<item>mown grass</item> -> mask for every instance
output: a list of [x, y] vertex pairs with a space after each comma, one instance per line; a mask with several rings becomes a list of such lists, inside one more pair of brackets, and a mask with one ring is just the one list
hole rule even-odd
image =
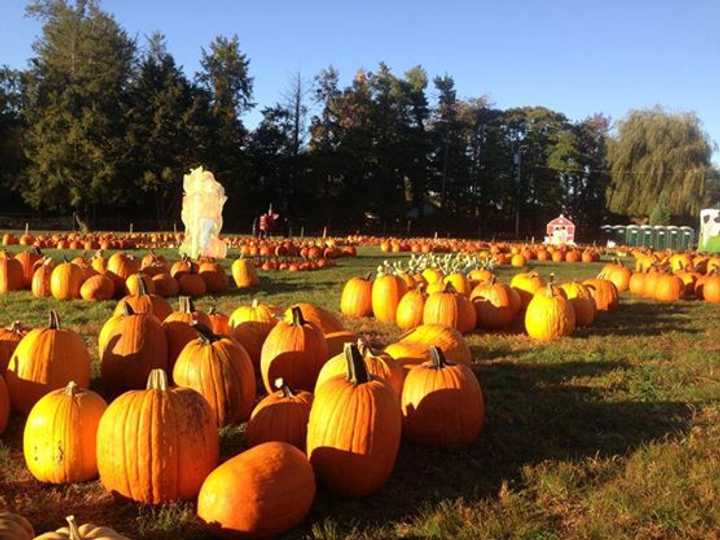
[[[343, 500], [321, 489], [308, 520], [287, 538], [525, 538], [529, 539], [600, 538], [704, 538], [718, 536], [720, 521], [720, 309], [695, 301], [669, 305], [623, 297], [619, 311], [601, 315], [593, 327], [549, 344], [537, 344], [522, 334], [480, 333], [468, 337], [475, 359], [474, 368], [486, 393], [488, 422], [480, 440], [470, 448], [454, 450], [429, 449], [404, 443], [393, 476], [379, 493], [361, 500]], [[190, 502], [155, 509], [113, 499], [95, 482], [66, 487], [40, 486], [25, 470], [21, 453], [22, 419], [14, 418], [0, 445], [0, 505], [27, 515], [40, 532], [60, 526], [64, 515], [73, 513], [81, 519], [110, 525], [136, 538], [205, 538]], [[371, 271], [387, 256], [374, 249], [363, 249], [355, 260], [341, 260], [336, 268], [308, 273], [262, 273], [262, 287], [250, 292], [233, 291], [217, 299], [203, 298], [196, 303], [204, 310], [213, 305], [226, 312], [254, 297], [283, 306], [296, 301], [311, 301], [337, 310], [342, 283], [349, 277]], [[65, 323], [81, 333], [96, 356], [96, 335], [115, 303], [88, 304], [35, 299], [25, 292], [0, 297], [0, 324], [20, 319], [31, 325], [42, 324], [50, 307], [58, 309]], [[544, 274], [554, 272], [559, 280], [594, 276], [601, 265], [542, 264], [537, 267]], [[394, 327], [369, 320], [347, 322], [348, 327], [388, 344], [399, 332]], [[243, 427], [230, 427], [221, 432], [224, 458], [244, 449]], [[499, 276], [508, 280], [514, 271], [502, 268]]]

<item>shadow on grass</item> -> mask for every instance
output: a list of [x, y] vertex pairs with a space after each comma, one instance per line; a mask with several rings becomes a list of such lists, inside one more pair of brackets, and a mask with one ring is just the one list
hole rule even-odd
[[[605, 376], [612, 371], [626, 369], [625, 363], [596, 361], [541, 364], [505, 362], [476, 367], [486, 393], [487, 407], [487, 424], [478, 441], [469, 448], [449, 450], [416, 446], [404, 443], [394, 472], [388, 484], [376, 495], [357, 501], [339, 499], [322, 488], [309, 523], [330, 519], [344, 528], [348, 523], [360, 529], [381, 526], [391, 520], [411, 520], [419, 508], [447, 499], [463, 498], [466, 502], [496, 496], [503, 482], [521, 481], [524, 467], [547, 461], [562, 461], [627, 454], [652, 441], [683, 436], [689, 429], [692, 408], [687, 403], [666, 401], [646, 402], [604, 400], [600, 388], [577, 384], [577, 380]], [[308, 530], [292, 532], [292, 537], [302, 537]]]
[[680, 303], [667, 304], [644, 302], [622, 303], [621, 309], [608, 313], [599, 313], [593, 325], [586, 328], [579, 328], [575, 335], [580, 337], [597, 335], [604, 336], [656, 336], [669, 332], [678, 331], [695, 335], [699, 330], [692, 328], [692, 319], [685, 316], [690, 310], [690, 306]]

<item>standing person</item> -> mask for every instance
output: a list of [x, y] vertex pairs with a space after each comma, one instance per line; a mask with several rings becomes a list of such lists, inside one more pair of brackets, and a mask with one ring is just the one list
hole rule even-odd
[[260, 237], [264, 238], [268, 238], [270, 236], [275, 223], [279, 217], [279, 215], [273, 212], [272, 204], [270, 204], [267, 213], [261, 215], [259, 221]]

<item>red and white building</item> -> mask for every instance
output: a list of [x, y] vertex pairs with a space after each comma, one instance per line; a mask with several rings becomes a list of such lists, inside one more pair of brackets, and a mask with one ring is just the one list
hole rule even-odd
[[546, 231], [546, 236], [545, 243], [556, 245], [565, 244], [574, 244], [575, 224], [563, 215], [561, 214], [560, 216], [552, 220], [547, 224]]

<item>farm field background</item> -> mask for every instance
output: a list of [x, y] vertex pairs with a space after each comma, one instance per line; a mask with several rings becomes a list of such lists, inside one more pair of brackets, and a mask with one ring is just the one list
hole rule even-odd
[[[579, 328], [573, 336], [542, 345], [524, 335], [478, 332], [467, 337], [487, 403], [487, 422], [479, 441], [465, 450], [438, 450], [403, 443], [394, 473], [380, 493], [358, 500], [341, 499], [320, 488], [313, 511], [303, 525], [285, 535], [289, 538], [427, 538], [623, 538], [712, 537], [720, 527], [720, 311], [717, 306], [692, 300], [667, 304], [635, 299], [624, 293], [619, 310], [600, 314], [591, 328]], [[58, 528], [67, 514], [112, 527], [135, 538], [196, 539], [208, 537], [195, 518], [194, 504], [185, 503], [153, 508], [115, 500], [96, 482], [54, 488], [36, 482], [25, 468], [21, 450], [23, 421], [15, 415], [0, 441], [0, 504], [27, 517], [38, 532]], [[356, 258], [339, 259], [336, 267], [313, 272], [261, 272], [262, 286], [250, 291], [231, 290], [222, 296], [197, 298], [196, 305], [204, 311], [213, 306], [226, 314], [254, 298], [283, 307], [299, 301], [316, 303], [337, 312], [342, 286], [350, 277], [374, 271], [383, 260], [394, 257], [375, 248], [360, 248]], [[117, 301], [95, 303], [34, 298], [28, 291], [0, 296], [0, 324], [4, 326], [17, 319], [32, 327], [45, 323], [49, 309], [57, 309], [64, 325], [80, 332], [97, 362], [97, 336]], [[557, 281], [595, 276], [604, 264], [534, 263], [530, 265], [545, 277], [554, 272]], [[400, 332], [396, 327], [369, 319], [343, 319], [349, 329], [367, 335], [378, 345], [390, 343]], [[224, 460], [245, 448], [242, 426], [222, 430], [221, 451]], [[505, 282], [520, 270], [500, 266], [497, 277]], [[46, 250], [57, 260], [80, 252]], [[176, 250], [157, 250], [169, 259], [177, 259]], [[223, 264], [227, 271], [237, 252], [233, 250]], [[95, 362], [93, 385], [99, 385], [98, 366]]]

